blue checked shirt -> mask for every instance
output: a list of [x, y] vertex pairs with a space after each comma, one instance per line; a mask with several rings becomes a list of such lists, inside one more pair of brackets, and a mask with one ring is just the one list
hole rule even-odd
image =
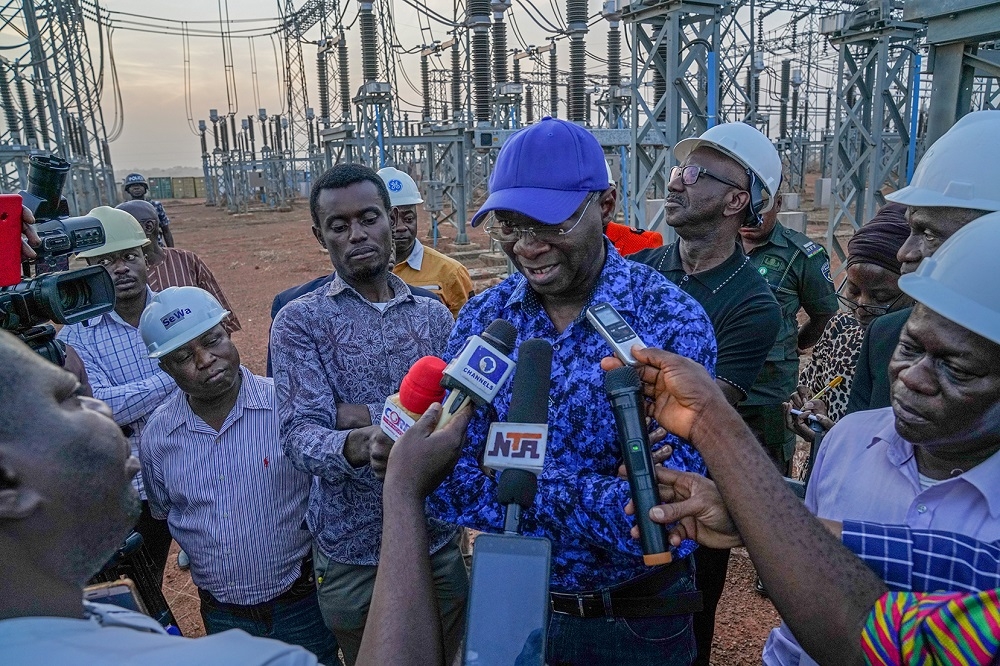
[[168, 521], [171, 534], [190, 557], [193, 583], [224, 603], [251, 605], [271, 600], [291, 587], [300, 574], [302, 561], [313, 542], [304, 524], [312, 477], [296, 469], [282, 451], [278, 431], [273, 380], [259, 377], [241, 366], [242, 385], [235, 404], [218, 433], [191, 410], [184, 393], [177, 391], [151, 416], [143, 436], [143, 468], [152, 516]]
[[[176, 388], [174, 381], [158, 367], [158, 361], [149, 358], [139, 330], [127, 323], [116, 313], [112, 311], [87, 321], [63, 327], [57, 337], [73, 347], [82, 359], [95, 397], [107, 403], [113, 412], [116, 423], [131, 430], [129, 438], [132, 454], [142, 460], [141, 439], [149, 416]], [[141, 472], [132, 481], [142, 499], [146, 499]], [[147, 304], [155, 293], [147, 287]]]
[[[308, 523], [321, 551], [330, 559], [341, 564], [377, 566], [382, 528], [382, 481], [373, 474], [369, 464], [354, 469], [342, 453], [350, 430], [336, 430], [337, 403], [367, 404], [373, 423], [377, 423], [387, 397], [399, 390], [400, 384], [410, 367], [423, 355], [441, 355], [454, 321], [449, 310], [439, 301], [413, 295], [404, 282], [391, 273], [388, 280], [394, 294], [383, 312], [337, 276], [330, 283], [292, 301], [279, 311], [271, 329], [271, 350], [283, 450], [297, 468], [318, 477], [309, 500]], [[455, 535], [455, 527], [428, 518], [430, 552], [436, 552]]]
[[842, 532], [842, 540], [845, 546], [857, 554], [882, 578], [891, 590], [933, 593], [941, 591], [958, 592], [977, 592], [1000, 587], [1000, 542], [989, 543], [951, 532], [911, 529], [902, 525], [884, 525], [864, 522], [844, 521]]
[[[629, 498], [628, 482], [616, 477], [622, 459], [616, 439], [615, 420], [604, 390], [604, 373], [598, 365], [601, 358], [611, 355], [610, 347], [582, 315], [559, 334], [522, 275], [517, 274], [470, 300], [462, 310], [449, 341], [445, 360], [457, 355], [471, 335], [480, 334], [496, 318], [508, 319], [518, 330], [518, 343], [537, 336], [553, 345], [552, 383], [549, 398], [549, 442], [534, 504], [523, 515], [523, 532], [527, 535], [548, 537], [552, 542], [551, 588], [556, 591], [580, 591], [610, 587], [649, 570], [641, 561], [641, 546], [628, 534], [634, 521], [622, 511]], [[622, 258], [607, 241], [607, 258], [589, 303], [610, 302], [648, 344], [692, 358], [714, 373], [716, 346], [711, 322], [700, 305], [653, 269]], [[507, 382], [489, 409], [478, 409], [468, 429], [466, 445], [454, 472], [428, 501], [429, 512], [446, 521], [485, 531], [502, 532], [504, 510], [497, 500], [497, 482], [480, 468], [490, 421], [505, 421], [511, 401], [511, 384]], [[705, 467], [700, 455], [686, 442], [671, 435], [664, 441], [675, 448], [666, 465], [676, 469], [704, 473]], [[674, 557], [684, 557], [694, 549], [693, 542], [684, 542]]]

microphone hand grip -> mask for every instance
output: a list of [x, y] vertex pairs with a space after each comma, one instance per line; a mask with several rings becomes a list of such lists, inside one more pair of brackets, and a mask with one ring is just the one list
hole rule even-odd
[[470, 397], [460, 390], [452, 390], [442, 405], [442, 412], [438, 422], [434, 429], [434, 432], [441, 430], [449, 423], [457, 412], [473, 401]]

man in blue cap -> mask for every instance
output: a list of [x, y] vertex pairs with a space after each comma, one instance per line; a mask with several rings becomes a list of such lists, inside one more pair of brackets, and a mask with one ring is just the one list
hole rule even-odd
[[[597, 140], [583, 128], [562, 120], [547, 118], [513, 135], [501, 148], [490, 182], [490, 196], [472, 220], [498, 241], [518, 271], [500, 284], [471, 299], [461, 311], [448, 343], [445, 359], [456, 356], [470, 335], [481, 333], [496, 317], [510, 321], [518, 331], [518, 342], [538, 337], [552, 344], [553, 356], [549, 409], [550, 433], [535, 504], [523, 513], [523, 533], [552, 540], [551, 612], [546, 660], [550, 664], [691, 664], [695, 650], [690, 615], [701, 607], [690, 564], [693, 545], [687, 542], [673, 553], [673, 563], [654, 568], [644, 566], [640, 550], [629, 534], [632, 522], [620, 509], [629, 499], [628, 483], [616, 476], [621, 459], [612, 411], [607, 405], [599, 361], [611, 351], [583, 314], [588, 306], [607, 301], [626, 319], [646, 344], [668, 348], [714, 371], [716, 348], [712, 324], [699, 304], [653, 269], [622, 258], [603, 234], [614, 208], [603, 151]], [[485, 531], [502, 532], [503, 510], [497, 499], [497, 481], [482, 470], [479, 464], [490, 422], [506, 420], [512, 399], [510, 383], [502, 389], [489, 410], [478, 410], [468, 428], [466, 445], [454, 472], [428, 501], [429, 512], [442, 520]], [[673, 453], [666, 463], [671, 468], [704, 473], [702, 458], [685, 441], [667, 435]]]

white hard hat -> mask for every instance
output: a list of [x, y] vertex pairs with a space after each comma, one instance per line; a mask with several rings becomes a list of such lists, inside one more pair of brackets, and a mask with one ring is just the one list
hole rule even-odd
[[605, 163], [607, 168], [607, 173], [608, 177], [609, 187], [616, 187], [616, 182], [613, 174], [611, 165], [609, 161], [605, 159]]
[[100, 221], [105, 233], [105, 243], [100, 246], [78, 253], [79, 258], [91, 258], [132, 248], [144, 247], [150, 243], [138, 221], [130, 214], [122, 210], [104, 206], [100, 206], [90, 211], [88, 215], [96, 218]]
[[415, 182], [409, 175], [402, 171], [392, 167], [384, 167], [377, 172], [385, 183], [388, 189], [392, 206], [403, 206], [421, 204], [423, 200]]
[[210, 293], [197, 287], [186, 286], [182, 287], [169, 287], [153, 295], [140, 317], [139, 329], [150, 358], [159, 358], [173, 351], [213, 328], [230, 314]]
[[[701, 147], [712, 148], [734, 159], [756, 177], [758, 184], [751, 177], [751, 207], [753, 215], [756, 216], [771, 209], [782, 180], [782, 169], [781, 158], [770, 140], [756, 128], [741, 122], [731, 122], [717, 125], [709, 129], [699, 137], [683, 139], [673, 147], [673, 153], [678, 162], [683, 162], [691, 152]], [[768, 196], [766, 200], [759, 194], [761, 189], [767, 192]]]
[[982, 216], [962, 227], [938, 248], [933, 255], [922, 260], [915, 272], [901, 276], [897, 282], [901, 290], [943, 317], [1000, 345], [1000, 272], [996, 267], [996, 250], [1000, 245], [1000, 211]]
[[1000, 109], [969, 113], [961, 119], [929, 148], [917, 165], [909, 185], [886, 196], [887, 200], [913, 207], [948, 207], [1000, 211], [1000, 113]]

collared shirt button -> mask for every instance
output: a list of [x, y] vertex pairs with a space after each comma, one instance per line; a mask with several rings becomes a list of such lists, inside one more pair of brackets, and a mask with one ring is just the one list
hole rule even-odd
[[553, 350], [557, 351], [560, 350], [561, 346], [561, 344], [559, 343], [557, 343], [552, 346]]
[[917, 512], [921, 514], [922, 514], [926, 513], [927, 509], [926, 505], [922, 504], [919, 504], [916, 508]]

